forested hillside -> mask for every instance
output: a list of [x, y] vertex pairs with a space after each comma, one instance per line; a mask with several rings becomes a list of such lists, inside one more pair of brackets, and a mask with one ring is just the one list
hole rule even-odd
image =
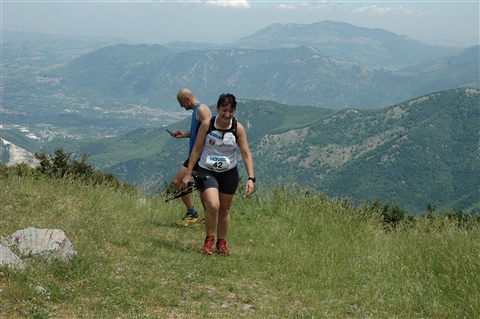
[[[468, 209], [479, 206], [479, 188], [480, 160], [477, 152], [479, 107], [479, 91], [472, 89], [457, 89], [431, 94], [378, 110], [348, 110], [336, 111], [312, 107], [284, 105], [269, 101], [239, 100], [236, 116], [246, 127], [255, 162], [258, 185], [288, 185], [295, 183], [317, 192], [326, 192], [330, 195], [349, 197], [358, 202], [379, 199], [398, 203], [413, 213], [424, 212], [429, 202], [441, 209], [453, 204], [455, 209]], [[101, 139], [70, 142], [63, 140], [43, 145], [43, 151], [61, 146], [66, 150], [80, 154], [88, 153], [96, 167], [113, 173], [120, 178], [150, 190], [154, 190], [171, 181], [187, 154], [188, 141], [172, 139], [163, 128], [146, 130], [139, 130], [111, 139]], [[189, 118], [168, 127], [172, 129], [188, 130]]]

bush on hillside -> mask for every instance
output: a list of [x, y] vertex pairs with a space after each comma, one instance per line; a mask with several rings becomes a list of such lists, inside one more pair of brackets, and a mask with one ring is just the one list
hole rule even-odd
[[52, 178], [70, 178], [75, 180], [79, 180], [88, 184], [95, 185], [109, 185], [116, 189], [122, 188], [125, 189], [133, 189], [134, 187], [125, 182], [121, 182], [111, 173], [102, 173], [102, 172], [85, 163], [89, 156], [90, 155], [84, 154], [80, 162], [73, 158], [73, 153], [64, 153], [63, 149], [59, 148], [54, 151], [55, 156], [48, 155], [44, 152], [39, 154], [35, 152], [35, 158], [39, 160], [40, 162], [39, 166], [35, 168], [40, 174], [48, 176]]
[[371, 204], [371, 209], [374, 211], [380, 211], [382, 216], [383, 222], [384, 225], [389, 228], [395, 228], [400, 222], [404, 221], [406, 216], [407, 216], [407, 212], [401, 208], [398, 204], [388, 202], [381, 207], [381, 201], [378, 199]]
[[458, 226], [463, 228], [467, 228], [471, 227], [476, 224], [480, 223], [480, 213], [477, 211], [473, 211], [469, 213], [466, 213], [461, 210], [457, 210], [453, 209], [454, 210], [448, 210], [440, 215], [436, 215], [428, 213], [426, 217], [430, 219], [440, 218], [438, 217], [449, 219], [447, 220], [452, 220], [456, 221]]
[[31, 167], [25, 163], [18, 163], [9, 167], [4, 164], [0, 165], [0, 177], [5, 178], [12, 176], [18, 177], [35, 176], [45, 176], [49, 178], [53, 178], [70, 179], [80, 181], [90, 185], [104, 185], [112, 187], [115, 189], [136, 190], [136, 188], [125, 182], [121, 182], [111, 173], [103, 173], [87, 164], [88, 155], [83, 155], [81, 161], [74, 160], [72, 153], [65, 154], [62, 148], [54, 150], [55, 156], [50, 156], [43, 152], [39, 154], [35, 152], [35, 158], [40, 161], [39, 167]]
[[436, 205], [429, 203], [427, 206], [427, 213], [415, 216], [408, 213], [397, 204], [389, 202], [382, 205], [381, 200], [377, 199], [367, 206], [365, 210], [371, 213], [380, 212], [382, 223], [388, 231], [396, 229], [401, 224], [406, 224], [413, 228], [419, 220], [425, 219], [429, 220], [433, 223], [439, 219], [446, 219], [456, 221], [459, 227], [466, 228], [472, 227], [480, 222], [480, 212], [476, 211], [473, 211], [469, 213], [465, 213], [460, 210], [448, 210], [442, 213], [436, 213]]

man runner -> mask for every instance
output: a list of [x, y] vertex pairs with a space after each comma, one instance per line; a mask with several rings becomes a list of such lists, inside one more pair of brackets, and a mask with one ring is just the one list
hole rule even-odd
[[[187, 110], [193, 110], [190, 131], [188, 132], [175, 131], [172, 136], [176, 138], [185, 138], [189, 137], [189, 147], [188, 158], [181, 167], [174, 179], [173, 184], [177, 191], [182, 189], [183, 180], [186, 174], [191, 152], [195, 143], [199, 125], [206, 119], [210, 119], [212, 115], [211, 111], [207, 105], [199, 101], [195, 96], [192, 90], [185, 88], [181, 88], [177, 95], [177, 99], [181, 107]], [[201, 218], [197, 211], [196, 211], [192, 201], [191, 194], [184, 195], [186, 196], [181, 197], [186, 207], [187, 211], [184, 217], [178, 222], [176, 224], [181, 227], [186, 227], [200, 222]], [[193, 159], [195, 162], [194, 172], [198, 171], [198, 164], [199, 158]]]

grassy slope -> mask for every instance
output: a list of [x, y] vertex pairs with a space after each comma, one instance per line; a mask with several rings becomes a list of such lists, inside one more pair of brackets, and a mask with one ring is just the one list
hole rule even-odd
[[[72, 262], [47, 264], [33, 261], [24, 273], [3, 269], [0, 275], [0, 318], [231, 318], [241, 316], [248, 318], [366, 318], [471, 318], [480, 316], [480, 275], [477, 270], [480, 266], [480, 230], [478, 226], [466, 231], [447, 221], [420, 221], [415, 228], [386, 233], [378, 221], [378, 216], [363, 208], [352, 207], [347, 201], [308, 194], [301, 191], [287, 192], [278, 189], [259, 192], [248, 200], [237, 194], [232, 209], [232, 224], [228, 237], [231, 257], [203, 256], [198, 253], [204, 238], [203, 227], [182, 229], [171, 226], [184, 213], [180, 200], [167, 203], [160, 197], [141, 200], [141, 196], [116, 192], [107, 189], [87, 187], [74, 183], [38, 179], [1, 177], [0, 231], [4, 236], [29, 226], [41, 228], [59, 228], [64, 230], [78, 252], [77, 258]], [[38, 295], [33, 288], [38, 285], [47, 289], [47, 295]], [[195, 205], [200, 206], [199, 198], [194, 197]]]

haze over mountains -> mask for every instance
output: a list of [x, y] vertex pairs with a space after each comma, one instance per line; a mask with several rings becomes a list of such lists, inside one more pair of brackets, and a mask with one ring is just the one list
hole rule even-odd
[[65, 82], [75, 95], [87, 92], [99, 95], [107, 101], [113, 101], [120, 97], [132, 102], [140, 98], [150, 104], [160, 102], [159, 107], [169, 110], [177, 109], [176, 105], [171, 106], [172, 97], [179, 86], [195, 87], [199, 96], [215, 96], [217, 92], [234, 91], [240, 97], [265, 100], [272, 100], [280, 103], [317, 106], [334, 109], [353, 108], [375, 108], [384, 107], [435, 90], [440, 90], [471, 85], [478, 86], [478, 80], [472, 73], [472, 65], [478, 57], [478, 48], [470, 48], [431, 62], [436, 67], [431, 69], [410, 67], [408, 71], [372, 68], [366, 65], [343, 61], [324, 55], [317, 48], [304, 46], [290, 49], [254, 50], [233, 49], [229, 50], [195, 51], [187, 51], [147, 61], [137, 58], [137, 63], [123, 63], [122, 68], [108, 65], [107, 70], [95, 61], [113, 60], [119, 50], [129, 52], [130, 58], [141, 50], [143, 56], [152, 57], [152, 49], [160, 55], [167, 53], [156, 48], [146, 47], [142, 50], [137, 47], [113, 46], [81, 57], [69, 66], [69, 74], [66, 78]]
[[413, 65], [422, 61], [439, 58], [458, 50], [458, 48], [427, 45], [406, 36], [401, 36], [386, 30], [357, 27], [347, 23], [332, 21], [323, 21], [311, 24], [273, 24], [250, 35], [228, 44], [217, 46], [203, 44], [200, 48], [193, 44], [177, 42], [170, 43], [165, 46], [175, 51], [184, 51], [188, 49], [202, 50], [223, 49], [241, 49], [264, 50], [283, 48], [294, 48], [304, 46], [310, 46], [316, 48], [324, 55], [346, 61], [369, 65], [373, 67], [400, 68]]
[[[431, 202], [443, 208], [455, 201], [461, 209], [474, 207], [478, 199], [478, 181], [470, 178], [478, 175], [478, 156], [474, 139], [478, 129], [479, 47], [453, 48], [426, 45], [384, 30], [360, 28], [344, 23], [325, 21], [309, 25], [294, 24], [272, 25], [238, 41], [220, 46], [176, 42], [163, 45], [135, 45], [93, 42], [36, 35], [37, 41], [30, 41], [28, 37], [8, 37], [3, 46], [5, 64], [2, 112], [2, 138], [33, 152], [63, 146], [67, 151], [92, 154], [91, 159], [97, 167], [114, 173], [125, 180], [153, 189], [173, 178], [171, 165], [179, 166], [186, 155], [186, 144], [172, 142], [160, 126], [188, 129], [188, 120], [180, 120], [189, 115], [180, 109], [175, 97], [180, 87], [191, 87], [203, 102], [212, 105], [220, 93], [232, 92], [241, 100], [238, 118], [248, 122], [248, 132], [256, 158], [256, 166], [261, 180], [285, 183], [293, 180], [306, 186], [361, 200], [381, 199], [398, 201], [416, 213]], [[42, 142], [24, 138], [15, 125], [21, 127]], [[84, 141], [78, 139], [113, 136], [117, 138]], [[437, 189], [453, 186], [443, 197]], [[439, 154], [442, 145], [453, 152]]]

